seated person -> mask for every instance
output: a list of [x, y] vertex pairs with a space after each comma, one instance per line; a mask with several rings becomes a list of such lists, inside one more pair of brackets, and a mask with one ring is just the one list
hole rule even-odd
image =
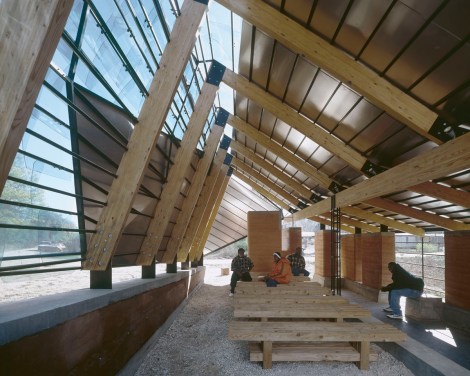
[[273, 255], [273, 267], [271, 272], [264, 279], [268, 287], [274, 287], [278, 284], [286, 284], [290, 282], [292, 275], [290, 264], [288, 260], [284, 257], [282, 257], [280, 252], [274, 252]]
[[407, 271], [398, 264], [394, 262], [391, 262], [387, 265], [389, 270], [392, 274], [392, 283], [386, 286], [381, 287], [381, 291], [389, 291], [388, 295], [389, 307], [382, 309], [386, 312], [391, 313], [387, 315], [388, 318], [401, 320], [403, 318], [400, 303], [400, 298], [401, 296], [413, 298], [417, 298], [421, 296], [424, 288], [424, 280], [413, 275]]
[[252, 281], [252, 278], [249, 272], [251, 271], [254, 265], [252, 261], [249, 257], [245, 256], [245, 250], [242, 248], [238, 248], [238, 255], [232, 259], [231, 268], [233, 272], [231, 279], [230, 286], [230, 291], [229, 296], [233, 296], [235, 292], [236, 285], [239, 280], [246, 281]]
[[302, 247], [297, 247], [294, 253], [287, 256], [287, 259], [290, 263], [292, 270], [292, 274], [295, 276], [300, 276], [298, 275], [302, 274], [305, 276], [309, 276], [310, 273], [306, 270], [305, 269], [305, 260], [303, 256], [301, 255], [302, 251]]

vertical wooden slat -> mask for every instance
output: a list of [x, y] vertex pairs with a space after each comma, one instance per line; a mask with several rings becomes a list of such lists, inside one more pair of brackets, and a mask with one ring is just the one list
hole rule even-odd
[[167, 44], [161, 59], [159, 68], [149, 90], [149, 96], [144, 103], [139, 118], [139, 122], [136, 126], [130, 138], [128, 145], [128, 150], [123, 157], [117, 172], [117, 178], [113, 181], [108, 196], [107, 205], [102, 212], [96, 227], [96, 233], [91, 237], [88, 247], [84, 269], [97, 270], [105, 270], [114, 253], [141, 182], [145, 171], [169, 110], [173, 98], [184, 71], [195, 41], [198, 28], [207, 8], [207, 4], [192, 0], [186, 0], [181, 9], [181, 15], [177, 18], [170, 37], [171, 42]]

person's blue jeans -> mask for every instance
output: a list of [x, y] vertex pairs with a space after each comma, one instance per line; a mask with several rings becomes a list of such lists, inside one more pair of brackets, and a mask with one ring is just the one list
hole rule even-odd
[[401, 289], [396, 289], [389, 291], [389, 293], [388, 298], [390, 307], [395, 315], [402, 315], [402, 313], [400, 305], [400, 297], [419, 298], [422, 294], [422, 292], [420, 291], [408, 288], [405, 288]]
[[298, 276], [302, 273], [305, 276], [309, 276], [310, 273], [307, 270], [298, 268], [296, 267], [292, 267], [292, 272], [293, 276]]
[[266, 282], [266, 286], [269, 287], [277, 287], [277, 283], [278, 284], [274, 279], [267, 279]]

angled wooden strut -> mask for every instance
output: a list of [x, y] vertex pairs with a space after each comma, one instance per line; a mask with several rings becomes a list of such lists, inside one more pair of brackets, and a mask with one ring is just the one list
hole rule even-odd
[[232, 169], [229, 167], [231, 162], [232, 156], [227, 153], [223, 163], [218, 172], [209, 195], [205, 201], [205, 205], [202, 214], [199, 219], [197, 228], [191, 240], [189, 252], [189, 260], [194, 261], [200, 259], [197, 257], [200, 246], [205, 246], [202, 243], [205, 230], [207, 226], [213, 209], [220, 191], [223, 189], [225, 190], [224, 184], [227, 174], [231, 174]]
[[178, 216], [169, 241], [163, 254], [161, 261], [167, 263], [172, 263], [177, 253], [178, 248], [180, 244], [187, 227], [195, 206], [212, 161], [214, 157], [219, 141], [223, 133], [226, 120], [229, 113], [222, 109], [219, 109], [216, 119], [213, 125], [204, 150], [204, 155], [198, 163], [196, 171], [193, 177], [189, 191], [183, 202], [180, 212]]
[[227, 155], [227, 149], [229, 148], [231, 140], [229, 137], [224, 135], [218, 151], [208, 174], [205, 180], [190, 220], [185, 231], [177, 251], [177, 256], [179, 260], [186, 259], [189, 253], [206, 208], [211, 196], [219, 174], [223, 168], [225, 175], [229, 165], [224, 165], [224, 161]]
[[294, 20], [262, 1], [254, 0], [216, 0], [216, 1], [288, 48], [309, 60], [364, 96], [375, 105], [384, 110], [396, 119], [409, 127], [426, 138], [440, 144], [440, 140], [428, 133], [431, 127], [437, 118], [436, 114], [368, 68], [344, 52], [330, 44]]
[[[337, 207], [342, 207], [362, 202], [366, 200], [402, 190], [408, 189], [408, 187], [413, 186], [460, 171], [470, 168], [470, 132], [459, 137], [422, 154], [369, 179], [336, 194], [336, 203]], [[298, 212], [293, 215], [295, 220], [306, 218], [326, 212], [331, 209], [331, 197]]]
[[213, 205], [208, 219], [199, 243], [198, 247], [196, 251], [196, 255], [195, 259], [198, 260], [200, 259], [203, 253], [204, 248], [208, 238], [217, 214], [224, 196], [226, 189], [231, 178], [232, 172], [232, 168], [229, 168], [222, 182], [216, 198]]
[[0, 55], [1, 68], [0, 79], [0, 196], [2, 192], [38, 95], [51, 60], [56, 49], [73, 5], [73, 0], [58, 0], [38, 2], [31, 1], [3, 0], [0, 4], [0, 38], [1, 42]]
[[193, 154], [205, 125], [216, 96], [219, 86], [220, 80], [214, 81], [211, 79], [218, 74], [221, 78], [220, 66], [213, 63], [209, 72], [208, 77], [202, 88], [199, 96], [195, 105], [196, 110], [192, 114], [182, 141], [168, 175], [167, 181], [163, 187], [160, 199], [155, 208], [152, 219], [147, 230], [147, 234], [141, 247], [139, 255], [136, 262], [139, 265], [150, 265], [154, 259], [165, 234], [166, 228], [172, 215], [176, 200], [180, 194], [180, 191]]
[[197, 32], [201, 21], [207, 9], [207, 5], [194, 0], [186, 0], [181, 9], [181, 14], [176, 20], [170, 37], [171, 42], [167, 44], [160, 61], [160, 66], [151, 85], [148, 97], [145, 101], [139, 116], [139, 123], [134, 129], [128, 144], [128, 151], [124, 154], [117, 172], [117, 177], [112, 183], [107, 200], [107, 204], [101, 214], [96, 227], [96, 233], [92, 235], [87, 248], [86, 260], [83, 265], [84, 269], [95, 270], [106, 270], [115, 251], [145, 172], [147, 166], [169, 110], [171, 103], [180, 81], [196, 39]]

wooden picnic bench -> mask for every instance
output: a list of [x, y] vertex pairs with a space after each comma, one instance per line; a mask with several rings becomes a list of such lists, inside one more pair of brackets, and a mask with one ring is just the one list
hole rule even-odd
[[297, 294], [293, 293], [288, 295], [271, 295], [273, 294], [267, 296], [261, 295], [239, 294], [235, 294], [235, 300], [234, 298], [235, 305], [243, 303], [256, 304], [279, 304], [281, 303], [285, 305], [294, 304], [324, 303], [335, 304], [344, 304], [348, 303], [348, 300], [341, 296], [335, 295], [322, 295], [316, 296], [301, 294]]
[[239, 285], [241, 286], [237, 286], [236, 293], [239, 294], [264, 295], [277, 295], [299, 294], [316, 296], [329, 295], [331, 294], [331, 290], [329, 288], [318, 286], [305, 286], [307, 287], [297, 286], [279, 285], [276, 287], [266, 287], [265, 285], [255, 286], [248, 286], [248, 284]]
[[[368, 370], [370, 358], [370, 342], [392, 342], [403, 341], [407, 338], [404, 333], [388, 324], [381, 324], [357, 322], [291, 322], [269, 322], [233, 320], [229, 323], [228, 338], [232, 340], [240, 340], [254, 342], [261, 342], [261, 347], [252, 346], [252, 351], [250, 355], [250, 360], [259, 361], [262, 350], [262, 356], [263, 368], [272, 368], [272, 361], [298, 360], [307, 361], [327, 360], [348, 361], [356, 361], [361, 370]], [[321, 345], [322, 341], [328, 343], [326, 347]]]
[[266, 322], [269, 319], [330, 319], [340, 323], [346, 318], [357, 318], [370, 317], [370, 311], [356, 304], [339, 304], [317, 303], [288, 305], [284, 304], [262, 304], [242, 303], [236, 302], [234, 309], [234, 318], [256, 318]]

